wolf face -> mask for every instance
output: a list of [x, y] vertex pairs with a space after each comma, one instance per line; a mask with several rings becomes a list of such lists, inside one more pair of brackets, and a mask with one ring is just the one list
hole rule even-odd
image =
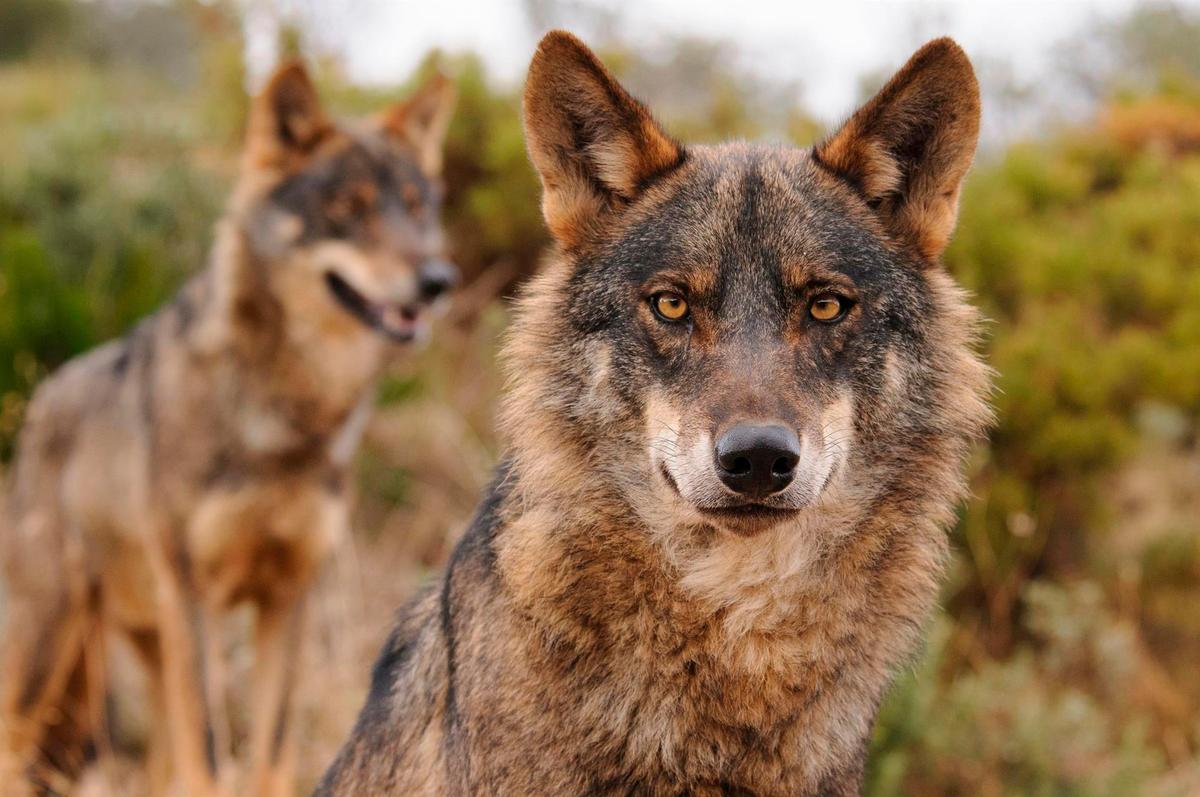
[[933, 410], [943, 375], [927, 363], [955, 360], [962, 335], [945, 333], [961, 304], [937, 262], [954, 226], [959, 186], [974, 154], [980, 101], [974, 76], [963, 52], [948, 39], [930, 43], [836, 133], [811, 151], [740, 144], [685, 148], [671, 139], [580, 42], [567, 34], [551, 34], [534, 58], [525, 95], [526, 128], [532, 160], [543, 178], [545, 216], [560, 248], [559, 261], [531, 291], [526, 306], [546, 352], [519, 351], [518, 359], [543, 361], [562, 405], [573, 408], [579, 428], [601, 448], [620, 442], [626, 450], [607, 455], [614, 480], [641, 505], [648, 489], [680, 521], [753, 537], [816, 505], [835, 484], [869, 487], [920, 453], [920, 439], [949, 423], [953, 408]]
[[335, 125], [322, 111], [315, 90], [302, 67], [292, 64], [279, 69], [253, 105], [240, 184], [235, 195], [235, 212], [246, 234], [250, 254], [260, 261], [271, 292], [289, 313], [314, 318], [322, 334], [359, 333], [366, 329], [390, 341], [405, 343], [424, 336], [429, 306], [453, 286], [458, 272], [444, 257], [444, 241], [439, 223], [441, 148], [453, 105], [453, 89], [445, 79], [437, 76], [406, 102], [370, 119]]

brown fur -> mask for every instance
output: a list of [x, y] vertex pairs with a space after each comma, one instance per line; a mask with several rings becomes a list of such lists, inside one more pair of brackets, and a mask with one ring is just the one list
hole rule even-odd
[[93, 662], [103, 664], [107, 631], [128, 636], [147, 668], [155, 718], [162, 724], [149, 739], [154, 792], [162, 793], [173, 778], [195, 797], [220, 792], [228, 735], [225, 719], [219, 622], [232, 607], [249, 601], [257, 610], [248, 772], [242, 794], [292, 794], [292, 746], [287, 713], [306, 591], [346, 526], [348, 470], [382, 370], [401, 348], [390, 341], [415, 335], [429, 302], [429, 267], [436, 264], [439, 291], [448, 281], [437, 220], [436, 156], [452, 99], [448, 84], [439, 79], [379, 120], [343, 127], [327, 118], [302, 67], [290, 64], [277, 71], [252, 108], [242, 171], [209, 265], [166, 306], [127, 335], [64, 366], [36, 390], [21, 433], [3, 538], [9, 601], [0, 689], [0, 762], [8, 789], [28, 775], [30, 788], [44, 789], [78, 768], [84, 745], [102, 730], [105, 681], [79, 677]]
[[[546, 188], [545, 215], [559, 246], [520, 303], [506, 357], [512, 380], [500, 420], [508, 451], [491, 491], [441, 579], [406, 609], [380, 657], [365, 709], [318, 794], [675, 795], [851, 795], [859, 792], [875, 712], [897, 667], [912, 655], [935, 597], [968, 447], [987, 422], [987, 370], [974, 354], [976, 315], [939, 265], [928, 234], [911, 240], [902, 233], [946, 224], [944, 207], [906, 203], [931, 185], [955, 195], [974, 146], [975, 98], [942, 90], [947, 74], [961, 88], [975, 85], [965, 58], [929, 59], [930, 52], [958, 50], [944, 40], [921, 51], [892, 84], [813, 157], [808, 152], [739, 145], [682, 148], [671, 141], [573, 36], [555, 31], [538, 46], [526, 88], [525, 111], [529, 152]], [[744, 419], [768, 419], [794, 427], [812, 452], [793, 486], [754, 505], [741, 502], [713, 478], [712, 438]], [[839, 324], [819, 325], [805, 314], [811, 296], [832, 290], [853, 303]], [[652, 314], [652, 298], [663, 289], [685, 296], [691, 308], [686, 323], [667, 323]], [[933, 121], [915, 138], [908, 127], [878, 126], [867, 117], [907, 117], [892, 101], [921, 105]], [[932, 172], [904, 183], [904, 170], [915, 164]]]

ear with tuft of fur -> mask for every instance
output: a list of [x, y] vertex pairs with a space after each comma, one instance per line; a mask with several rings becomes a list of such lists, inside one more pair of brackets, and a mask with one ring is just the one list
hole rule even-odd
[[916, 52], [905, 66], [831, 137], [814, 148], [814, 159], [858, 189], [895, 237], [910, 245], [925, 259], [936, 262], [947, 245], [955, 225], [961, 184], [974, 156], [980, 125], [980, 101], [978, 83], [965, 52], [948, 37], [931, 41]]
[[253, 102], [250, 112], [246, 148], [249, 164], [259, 168], [289, 169], [314, 149], [332, 130], [332, 126], [322, 110], [316, 90], [303, 65], [297, 62], [290, 62], [279, 67]]
[[456, 91], [453, 82], [440, 73], [436, 73], [406, 101], [390, 108], [383, 115], [384, 129], [402, 138], [416, 148], [419, 165], [425, 173], [431, 176], [440, 174], [443, 160], [442, 156], [444, 140], [451, 120], [456, 99]]
[[574, 36], [563, 31], [551, 31], [541, 41], [531, 63], [523, 99], [524, 127], [529, 154], [543, 184], [543, 213], [551, 233], [567, 249], [579, 243], [604, 212], [634, 200], [651, 180], [677, 167], [685, 157], [683, 148], [665, 133], [642, 104], [628, 94], [591, 51]]

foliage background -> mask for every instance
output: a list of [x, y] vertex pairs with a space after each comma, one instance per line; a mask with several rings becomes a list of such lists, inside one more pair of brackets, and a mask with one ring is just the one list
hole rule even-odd
[[[1094, 115], [985, 152], [970, 179], [947, 266], [973, 292], [991, 321], [986, 349], [999, 374], [998, 427], [972, 464], [973, 496], [953, 533], [955, 560], [926, 652], [899, 680], [882, 712], [869, 772], [869, 795], [1180, 795], [1200, 793], [1200, 147], [1200, 14], [1162, 4], [1142, 8], [1065, 49], [1064, 67], [1096, 101]], [[194, 0], [5, 0], [0, 5], [0, 458], [9, 456], [26, 398], [37, 381], [67, 358], [126, 330], [204, 263], [210, 232], [233, 174], [246, 98], [238, 5]], [[433, 346], [388, 378], [360, 462], [356, 532], [320, 585], [302, 698], [305, 785], [313, 784], [349, 727], [365, 693], [368, 666], [397, 605], [440, 566], [470, 514], [497, 454], [491, 415], [500, 386], [494, 357], [508, 314], [503, 296], [536, 266], [544, 241], [534, 176], [524, 156], [515, 87], [496, 87], [474, 55], [433, 53], [428, 60], [457, 75], [462, 95], [447, 149], [448, 231], [469, 284]], [[649, 60], [609, 39], [602, 48], [607, 59], [685, 141], [767, 136], [806, 145], [822, 132], [789, 91], [728, 67], [727, 44], [679, 38]], [[95, 777], [118, 793], [137, 793], [136, 750], [145, 732], [144, 709], [134, 698], [118, 703], [118, 760]], [[322, 87], [341, 111], [371, 110], [405, 89], [351, 86], [332, 57], [314, 58]], [[248, 666], [243, 617], [227, 635], [236, 668]], [[285, 50], [307, 53], [303, 28], [284, 28]], [[119, 674], [137, 695], [136, 672]]]

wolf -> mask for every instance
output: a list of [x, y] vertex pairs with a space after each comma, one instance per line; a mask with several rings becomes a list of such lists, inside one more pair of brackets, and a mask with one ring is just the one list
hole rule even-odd
[[455, 96], [450, 80], [437, 75], [408, 99], [370, 118], [338, 122], [327, 115], [302, 64], [280, 66], [251, 105], [242, 163], [227, 211], [218, 226], [210, 262], [166, 305], [126, 335], [66, 364], [35, 390], [19, 437], [3, 541], [9, 602], [0, 691], [7, 789], [18, 775], [42, 792], [72, 767], [103, 719], [105, 637], [126, 636], [147, 668], [154, 717], [163, 725], [150, 735], [148, 753], [154, 791], [162, 793], [175, 779], [191, 797], [223, 793], [225, 778], [217, 771], [228, 729], [222, 713], [220, 621], [231, 608], [249, 602], [256, 610], [248, 747], [251, 765], [243, 794], [292, 794], [293, 742], [287, 715], [307, 589], [347, 526], [348, 471], [373, 403], [373, 388], [388, 363], [428, 333], [429, 317], [457, 280], [440, 227], [441, 151]]
[[511, 376], [499, 423], [507, 446], [493, 484], [441, 577], [405, 609], [378, 659], [364, 709], [316, 794], [661, 795], [850, 795], [860, 792], [873, 718], [894, 673], [917, 648], [947, 555], [947, 527], [964, 492], [964, 457], [988, 424], [989, 371], [977, 354], [977, 316], [939, 261], [955, 225], [960, 188], [975, 151], [981, 109], [977, 82], [965, 53], [949, 38], [929, 42], [835, 133], [809, 150], [742, 143], [685, 147], [673, 139], [577, 38], [552, 31], [538, 45], [524, 90], [524, 124], [530, 158], [542, 180], [544, 218], [555, 241], [553, 253], [521, 298], [504, 356]]

